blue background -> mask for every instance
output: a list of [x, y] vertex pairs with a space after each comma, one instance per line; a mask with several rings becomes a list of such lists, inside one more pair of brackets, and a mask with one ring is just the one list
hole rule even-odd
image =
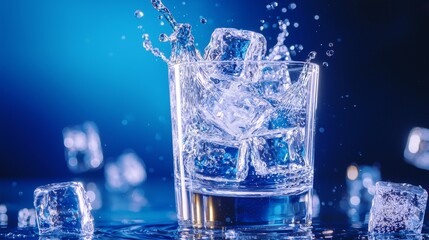
[[[105, 158], [116, 158], [126, 149], [133, 149], [145, 162], [149, 171], [148, 182], [155, 182], [165, 178], [172, 179], [172, 153], [167, 68], [166, 64], [143, 49], [141, 35], [147, 32], [155, 45], [168, 54], [169, 44], [156, 41], [159, 33], [172, 33], [169, 25], [160, 26], [159, 14], [152, 7], [149, 0], [42, 0], [38, 1], [2, 0], [0, 4], [0, 180], [21, 179], [38, 179], [67, 180], [76, 176], [68, 171], [65, 161], [61, 129], [89, 120], [95, 122], [99, 129]], [[224, 0], [208, 1], [188, 0], [182, 1], [164, 0], [179, 22], [189, 22], [201, 52], [215, 27], [233, 27], [258, 31], [262, 19], [274, 24], [276, 15], [300, 23], [298, 28], [290, 28], [291, 35], [285, 44], [302, 44], [305, 48], [294, 60], [304, 60], [307, 53], [312, 50], [318, 51], [317, 63], [328, 62], [329, 67], [321, 67], [315, 160], [316, 174], [315, 185], [322, 199], [335, 202], [341, 198], [344, 191], [345, 171], [350, 163], [379, 165], [384, 180], [417, 184], [429, 189], [428, 172], [409, 165], [402, 159], [408, 131], [414, 126], [429, 127], [429, 74], [427, 70], [429, 51], [429, 1], [417, 0], [345, 1], [341, 0], [295, 1], [298, 8], [283, 15], [280, 10], [293, 1], [280, 1], [276, 10], [270, 12], [264, 7], [272, 1], [230, 1]], [[278, 30], [270, 28], [262, 32], [268, 39], [269, 47], [274, 45]], [[103, 178], [103, 171], [82, 174], [94, 178]], [[138, 8], [144, 12], [144, 17], [137, 19], [133, 14]], [[324, 52], [333, 48], [335, 54], [329, 58]], [[208, 20], [207, 24], [200, 24], [200, 16]], [[320, 16], [320, 20], [313, 19], [316, 14]], [[327, 44], [331, 42], [335, 45], [331, 48]]]

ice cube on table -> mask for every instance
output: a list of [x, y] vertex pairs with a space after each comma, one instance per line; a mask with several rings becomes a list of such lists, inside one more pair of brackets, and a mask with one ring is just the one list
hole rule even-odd
[[368, 231], [373, 234], [386, 233], [421, 234], [428, 195], [426, 190], [419, 186], [419, 187], [410, 184], [402, 183], [393, 183], [380, 181], [376, 183], [375, 189], [375, 193], [371, 207], [368, 227]]
[[66, 159], [67, 165], [70, 170], [75, 173], [79, 173], [100, 168], [103, 163], [103, 155], [99, 136], [97, 126], [92, 122], [86, 122], [81, 125], [69, 127], [64, 128], [63, 133], [64, 142]]
[[[208, 61], [252, 61], [261, 60], [265, 55], [267, 48], [267, 44], [266, 40], [262, 34], [250, 31], [231, 28], [216, 28], [212, 34], [210, 42], [205, 49], [204, 59]], [[218, 69], [221, 74], [239, 76], [243, 70], [243, 65], [232, 62], [221, 65], [223, 66], [219, 69]]]
[[404, 157], [407, 162], [417, 167], [422, 169], [429, 170], [429, 129], [419, 127], [415, 127], [410, 131], [406, 147], [404, 151]]
[[36, 227], [36, 216], [35, 209], [31, 208], [30, 209], [26, 208], [22, 208], [24, 209], [20, 209], [18, 213], [18, 226], [19, 228], [32, 227]]
[[93, 218], [91, 214], [91, 205], [82, 184], [78, 182], [64, 182], [62, 183], [55, 183], [42, 186], [35, 189], [34, 194], [34, 207], [35, 207], [37, 223], [40, 235], [92, 235], [93, 231], [94, 231]]

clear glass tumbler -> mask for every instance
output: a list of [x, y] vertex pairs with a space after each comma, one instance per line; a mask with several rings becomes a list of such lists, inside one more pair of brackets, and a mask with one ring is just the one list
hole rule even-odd
[[319, 69], [318, 65], [308, 62], [274, 61], [219, 61], [217, 62], [198, 62], [182, 63], [169, 66], [169, 80], [171, 104], [174, 158], [175, 191], [179, 225], [183, 229], [224, 230], [233, 229], [250, 230], [295, 229], [308, 228], [312, 221], [312, 209], [313, 163], [315, 123]]

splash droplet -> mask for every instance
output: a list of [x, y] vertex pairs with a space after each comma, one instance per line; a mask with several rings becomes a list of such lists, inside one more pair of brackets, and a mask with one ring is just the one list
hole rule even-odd
[[138, 29], [142, 29], [144, 27], [142, 25], [138, 25], [137, 27]]
[[200, 23], [205, 24], [207, 23], [207, 19], [203, 17], [200, 17]]
[[287, 12], [287, 8], [282, 8], [281, 11], [282, 13], [286, 13]]
[[315, 59], [315, 58], [317, 54], [317, 52], [313, 51], [312, 51], [308, 54], [307, 58], [307, 61], [311, 61], [311, 60]]
[[334, 45], [332, 42], [328, 44], [329, 47], [333, 47]]
[[169, 38], [167, 34], [163, 33], [159, 35], [159, 41], [164, 42], [170, 41], [169, 40]]
[[326, 55], [330, 57], [334, 55], [334, 50], [327, 50], [326, 53]]
[[296, 22], [292, 25], [296, 28], [300, 27], [299, 26], [299, 23]]
[[160, 23], [161, 26], [164, 26], [165, 24], [162, 20]]
[[322, 64], [324, 67], [328, 67], [329, 66], [328, 62], [324, 62]]
[[319, 20], [320, 19], [319, 15], [315, 15], [314, 18], [315, 20]]
[[141, 10], [137, 10], [134, 12], [134, 16], [137, 18], [141, 18], [145, 15], [144, 14]]
[[292, 10], [296, 9], [297, 5], [294, 3], [290, 3], [288, 7], [288, 8]]

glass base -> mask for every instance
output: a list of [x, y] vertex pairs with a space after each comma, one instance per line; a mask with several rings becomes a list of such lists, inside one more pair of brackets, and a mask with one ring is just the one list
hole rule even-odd
[[234, 232], [247, 233], [276, 232], [289, 233], [307, 232], [311, 227], [312, 222], [311, 214], [312, 206], [311, 201], [312, 197], [311, 190], [294, 195], [290, 195], [249, 197], [237, 196], [220, 196], [188, 192], [189, 200], [187, 208], [191, 210], [188, 215], [190, 219], [179, 219], [179, 224], [181, 232], [220, 233]]

